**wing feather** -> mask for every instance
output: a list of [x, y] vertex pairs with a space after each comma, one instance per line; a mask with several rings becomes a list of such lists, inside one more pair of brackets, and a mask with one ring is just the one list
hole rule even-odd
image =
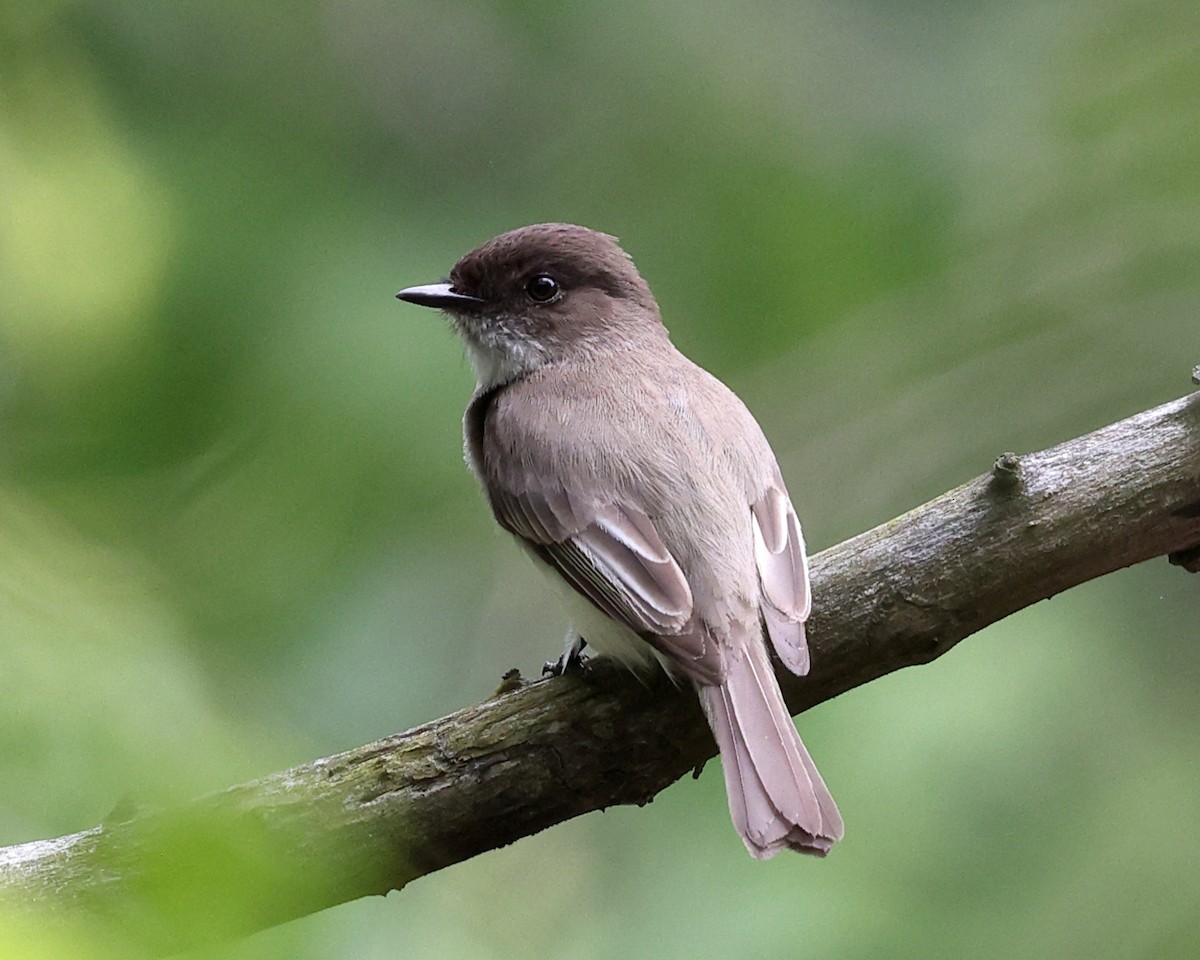
[[803, 675], [808, 672], [810, 662], [804, 624], [810, 612], [811, 602], [806, 550], [796, 514], [781, 483], [767, 487], [766, 492], [752, 505], [755, 539], [755, 554], [762, 594], [760, 610], [773, 645], [781, 660], [794, 674]]
[[724, 674], [720, 651], [693, 619], [693, 598], [687, 578], [658, 533], [650, 517], [629, 501], [598, 505], [589, 510], [561, 490], [544, 491], [531, 485], [516, 493], [490, 485], [488, 490], [494, 513], [503, 527], [529, 544], [536, 554], [563, 576], [567, 583], [606, 615], [629, 628], [677, 664], [685, 674], [705, 683], [718, 682]]
[[649, 518], [632, 504], [608, 504], [591, 510], [589, 516], [579, 517], [566, 494], [547, 496], [531, 488], [517, 494], [491, 489], [491, 501], [498, 520], [506, 529], [530, 543], [541, 557], [567, 574], [573, 586], [594, 602], [603, 598], [605, 613], [615, 609], [621, 614], [617, 619], [638, 633], [680, 633], [692, 615], [691, 589], [679, 565], [663, 543]]

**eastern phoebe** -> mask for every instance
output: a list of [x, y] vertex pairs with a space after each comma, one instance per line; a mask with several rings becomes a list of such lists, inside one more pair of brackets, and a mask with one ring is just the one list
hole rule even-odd
[[804, 541], [773, 452], [754, 418], [730, 389], [674, 349], [648, 285], [613, 237], [571, 224], [541, 224], [504, 233], [458, 260], [446, 282], [408, 288], [396, 294], [402, 300], [443, 310], [465, 342], [479, 384], [464, 416], [466, 460], [484, 488], [496, 519], [533, 558], [557, 573], [573, 621], [560, 669], [577, 664], [585, 643], [638, 669], [659, 663], [674, 679], [687, 679], [697, 692], [721, 755], [732, 820], [751, 855], [763, 860], [786, 848], [823, 856], [844, 833], [838, 809], [799, 737], [774, 676], [765, 637], [791, 672], [802, 675], [810, 668], [804, 625], [811, 606]]

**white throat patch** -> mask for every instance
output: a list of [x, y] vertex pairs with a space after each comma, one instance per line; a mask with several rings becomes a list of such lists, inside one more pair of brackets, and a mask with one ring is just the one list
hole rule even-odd
[[502, 328], [490, 327], [479, 330], [463, 331], [463, 337], [468, 357], [476, 376], [479, 388], [486, 389], [508, 382], [517, 377], [530, 372], [544, 365], [546, 360], [543, 350], [539, 344], [520, 336], [514, 336]]

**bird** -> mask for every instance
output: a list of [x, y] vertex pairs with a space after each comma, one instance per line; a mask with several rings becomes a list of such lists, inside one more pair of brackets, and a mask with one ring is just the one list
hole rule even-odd
[[772, 449], [756, 420], [732, 390], [673, 346], [651, 289], [615, 237], [577, 225], [544, 222], [496, 235], [458, 260], [444, 281], [405, 288], [395, 295], [403, 301], [442, 310], [463, 342], [478, 383], [464, 414], [464, 452], [497, 521], [557, 584], [572, 624], [555, 673], [579, 667], [585, 646], [643, 673], [661, 668], [677, 683], [694, 687], [720, 755], [732, 822], [750, 855], [761, 861], [787, 849], [824, 857], [845, 832], [838, 808], [797, 732], [776, 680], [767, 642], [787, 670], [804, 676], [811, 664], [804, 624], [812, 607], [807, 556], [801, 528]]

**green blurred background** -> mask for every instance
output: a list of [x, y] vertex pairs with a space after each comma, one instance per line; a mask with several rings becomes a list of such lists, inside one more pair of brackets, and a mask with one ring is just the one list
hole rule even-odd
[[[559, 647], [563, 624], [547, 590], [492, 523], [460, 458], [459, 415], [473, 384], [458, 343], [437, 316], [393, 301], [399, 286], [439, 279], [465, 250], [503, 229], [554, 218], [617, 233], [654, 287], [678, 345], [741, 392], [774, 441], [814, 551], [862, 531], [986, 469], [1001, 450], [1035, 450], [1187, 392], [1200, 344], [1200, 9], [1190, 0], [1069, 2], [537, 2], [5, 0], [0, 26], [0, 844], [58, 835], [94, 825], [123, 798], [159, 806], [382, 736], [486, 697], [510, 665], [531, 673]], [[973, 637], [933, 666], [888, 677], [804, 715], [800, 726], [848, 821], [848, 838], [825, 863], [792, 856], [752, 864], [729, 825], [718, 768], [670, 789], [647, 808], [592, 815], [416, 883], [402, 893], [343, 906], [198, 956], [218, 958], [1195, 957], [1200, 953], [1200, 602], [1196, 581], [1161, 560], [1070, 592]]]

